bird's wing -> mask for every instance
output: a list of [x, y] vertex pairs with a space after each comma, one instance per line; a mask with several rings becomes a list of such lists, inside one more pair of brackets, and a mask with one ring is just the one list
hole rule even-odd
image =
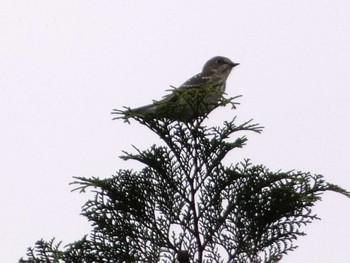
[[[203, 87], [204, 86], [209, 84], [211, 78], [208, 76], [204, 76], [203, 74], [199, 73], [186, 81], [179, 87], [175, 89], [177, 90], [194, 89]], [[165, 100], [172, 101], [176, 100], [176, 94], [173, 89], [172, 94], [168, 94], [163, 97]]]
[[180, 86], [179, 89], [183, 89], [192, 88], [200, 87], [208, 84], [211, 78], [208, 76], [206, 76], [201, 73], [198, 74], [189, 79]]

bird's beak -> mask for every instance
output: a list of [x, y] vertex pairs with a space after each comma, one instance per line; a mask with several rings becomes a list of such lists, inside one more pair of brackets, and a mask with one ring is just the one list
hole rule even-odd
[[234, 63], [234, 62], [230, 65], [232, 65], [232, 69], [233, 68], [239, 65], [241, 63]]

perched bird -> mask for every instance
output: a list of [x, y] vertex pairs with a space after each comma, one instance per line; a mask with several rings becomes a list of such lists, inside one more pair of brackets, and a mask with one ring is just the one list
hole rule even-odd
[[200, 116], [205, 116], [211, 111], [218, 106], [219, 101], [221, 100], [226, 88], [226, 81], [232, 69], [240, 63], [233, 63], [229, 58], [221, 56], [216, 56], [206, 62], [203, 67], [202, 72], [194, 76], [185, 82], [178, 88], [174, 88], [170, 94], [164, 96], [162, 100], [155, 101], [151, 104], [133, 109], [129, 109], [122, 111], [114, 109], [113, 114], [122, 114], [124, 117], [118, 117], [113, 119], [123, 118], [126, 119], [135, 116], [147, 118], [153, 118], [157, 119], [164, 118], [185, 122], [189, 122]]

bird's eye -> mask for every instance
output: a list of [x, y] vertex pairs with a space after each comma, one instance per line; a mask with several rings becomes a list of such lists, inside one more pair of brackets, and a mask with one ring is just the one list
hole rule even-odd
[[224, 64], [225, 62], [222, 58], [218, 58], [220, 59], [217, 59], [217, 63], [220, 64]]

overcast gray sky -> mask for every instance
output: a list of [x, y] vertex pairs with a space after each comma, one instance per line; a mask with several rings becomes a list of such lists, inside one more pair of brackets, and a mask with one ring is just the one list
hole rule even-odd
[[[226, 161], [234, 163], [249, 157], [254, 164], [264, 164], [273, 170], [300, 170], [323, 174], [328, 181], [350, 189], [350, 102], [350, 1], [339, 1], [257, 1], [187, 1], [34, 1], [2, 0], [0, 4], [0, 152], [1, 168], [0, 199], [0, 262], [16, 262], [36, 240], [55, 237], [65, 244], [79, 239], [90, 232], [89, 223], [80, 214], [80, 208], [90, 195], [71, 192], [73, 176], [93, 176], [108, 177], [120, 168], [141, 168], [133, 162], [124, 162], [118, 158], [122, 150], [132, 150], [131, 143], [142, 149], [159, 142], [157, 136], [135, 122], [127, 125], [121, 121], [111, 121], [111, 109], [126, 106], [140, 106], [162, 97], [170, 85], [177, 86], [200, 71], [205, 61], [216, 55], [223, 55], [240, 64], [229, 77], [227, 92], [229, 96], [242, 95], [240, 107], [234, 113], [229, 109], [218, 109], [210, 115], [207, 124], [218, 124], [237, 115], [240, 122], [252, 118], [266, 128], [261, 135], [248, 134], [249, 141], [245, 148], [230, 155]], [[350, 200], [338, 194], [326, 193], [313, 210], [323, 219], [303, 228], [308, 235], [298, 240], [299, 249], [284, 257], [283, 263], [308, 262], [350, 262]]]

